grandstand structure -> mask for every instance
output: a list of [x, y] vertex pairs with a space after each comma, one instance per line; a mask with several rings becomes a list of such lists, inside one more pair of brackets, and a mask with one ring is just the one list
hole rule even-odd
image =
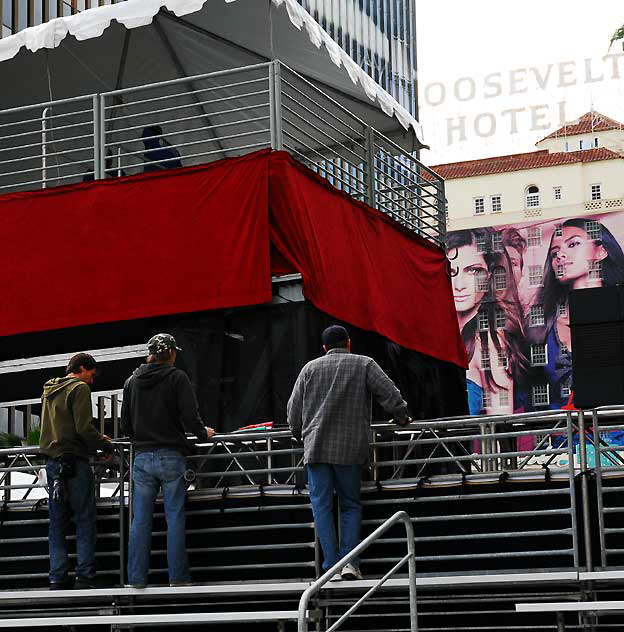
[[[484, 630], [613, 630], [620, 626], [620, 614], [520, 612], [516, 603], [617, 600], [622, 564], [622, 449], [617, 442], [623, 408], [466, 418], [463, 347], [455, 319], [444, 251], [444, 182], [413, 156], [425, 139], [406, 102], [382, 89], [295, 0], [192, 3], [182, 0], [169, 4], [130, 2], [101, 6], [0, 40], [0, 81], [15, 88], [0, 94], [0, 229], [5, 236], [3, 294], [11, 297], [0, 315], [3, 357], [0, 363], [0, 418], [8, 432], [25, 440], [39, 422], [38, 390], [44, 379], [60, 371], [71, 352], [94, 349], [105, 370], [92, 404], [99, 428], [115, 438], [116, 460], [92, 463], [98, 479], [98, 572], [116, 588], [47, 593], [47, 492], [38, 448], [25, 445], [2, 449], [0, 529], [0, 628], [104, 625], [110, 628], [241, 625], [257, 630]], [[371, 428], [371, 475], [364, 485], [364, 582], [319, 583], [320, 557], [301, 461], [302, 450], [283, 426], [285, 401], [300, 366], [318, 353], [318, 335], [326, 323], [347, 322], [355, 348], [375, 357], [396, 379], [417, 421], [404, 430], [383, 422]], [[173, 332], [186, 352], [180, 357], [197, 390], [203, 417], [220, 432], [191, 459], [188, 474], [188, 543], [195, 586], [165, 588], [164, 517], [159, 505], [154, 525], [150, 589], [123, 589], [132, 506], [132, 447], [119, 435], [120, 385], [144, 352], [140, 342], [161, 329]], [[199, 270], [187, 292], [196, 301], [154, 305], [164, 294], [150, 272], [136, 277], [132, 259], [150, 256], [150, 231], [154, 226], [176, 232], [174, 257], [158, 273], [179, 272], [156, 280], [174, 288]], [[41, 273], [78, 252], [91, 264], [84, 286]], [[234, 300], [215, 291], [244, 285], [235, 262], [261, 290]], [[251, 217], [260, 226], [251, 250], [230, 254], [252, 231], [240, 230]], [[274, 420], [273, 429], [235, 432], [244, 422]], [[227, 196], [199, 195], [236, 176]], [[305, 254], [340, 255], [306, 268]], [[38, 309], [49, 287], [61, 298]], [[326, 235], [336, 234], [335, 251], [326, 250]], [[362, 284], [341, 304], [349, 286], [345, 280]], [[216, 273], [204, 263], [217, 256]], [[307, 3], [312, 12], [329, 3]]]
[[[414, 533], [419, 630], [611, 630], [620, 626], [621, 614], [610, 610], [595, 618], [589, 602], [618, 600], [623, 556], [621, 545], [623, 447], [612, 445], [608, 438], [623, 430], [621, 408], [602, 408], [590, 412], [567, 411], [491, 417], [426, 420], [400, 430], [386, 423], [374, 424], [371, 433], [372, 459], [369, 479], [363, 486], [365, 539], [399, 509], [408, 514]], [[188, 546], [195, 586], [173, 589], [157, 587], [166, 577], [164, 516], [159, 504], [154, 529], [150, 580], [155, 587], [142, 591], [124, 588], [45, 594], [47, 568], [45, 488], [39, 473], [43, 463], [36, 447], [4, 448], [2, 474], [3, 510], [1, 560], [0, 616], [8, 620], [43, 616], [66, 617], [145, 616], [145, 622], [166, 623], [166, 613], [221, 617], [226, 613], [247, 612], [254, 629], [272, 629], [281, 616], [286, 630], [295, 628], [294, 618], [302, 595], [320, 573], [320, 559], [301, 462], [303, 448], [283, 429], [217, 435], [199, 448], [189, 465]], [[123, 585], [132, 489], [129, 476], [133, 455], [129, 445], [118, 438], [114, 463], [93, 463], [98, 481], [98, 571], [114, 585]], [[307, 608], [311, 623], [327, 630], [353, 603], [405, 558], [405, 533], [399, 521], [370, 543], [363, 555], [364, 582], [346, 582], [314, 594]], [[342, 630], [411, 629], [407, 568], [401, 568], [343, 624]], [[113, 435], [117, 429], [121, 392], [94, 396], [101, 429]], [[541, 602], [583, 602], [588, 612], [557, 614], [538, 612]], [[36, 413], [38, 402], [7, 404], [19, 434], [29, 419], [16, 414], [26, 406]], [[42, 604], [23, 605], [24, 589], [34, 589]], [[515, 612], [516, 603], [535, 603], [535, 612]], [[532, 449], [518, 447], [529, 438], [534, 441]]]

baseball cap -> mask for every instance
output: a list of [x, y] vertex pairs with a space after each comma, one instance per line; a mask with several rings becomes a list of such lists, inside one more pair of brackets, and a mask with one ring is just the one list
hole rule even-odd
[[349, 333], [347, 331], [343, 326], [337, 325], [332, 325], [324, 330], [322, 333], [322, 341], [323, 345], [327, 346], [331, 346], [337, 344], [341, 342], [345, 342], [350, 339]]
[[174, 350], [181, 351], [182, 349], [177, 346], [175, 339], [172, 335], [165, 333], [160, 333], [155, 335], [148, 341], [147, 346], [148, 353], [154, 355], [164, 353], [170, 350]]

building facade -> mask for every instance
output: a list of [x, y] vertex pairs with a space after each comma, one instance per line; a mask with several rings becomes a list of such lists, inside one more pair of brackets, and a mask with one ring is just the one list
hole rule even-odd
[[468, 387], [471, 413], [510, 413], [561, 407], [569, 403], [572, 391], [572, 350], [567, 296], [571, 290], [624, 283], [624, 128], [623, 124], [591, 111], [538, 142], [535, 152], [441, 165], [432, 168], [445, 178], [448, 204], [448, 229], [447, 249], [452, 268], [455, 308], [470, 361]]

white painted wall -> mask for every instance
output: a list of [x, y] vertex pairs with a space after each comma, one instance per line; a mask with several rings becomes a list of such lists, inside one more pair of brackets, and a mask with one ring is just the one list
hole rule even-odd
[[[613, 210], [624, 210], [624, 158], [587, 163], [577, 163], [465, 178], [449, 179], [445, 183], [449, 214], [447, 230], [525, 222], [535, 218], [553, 218]], [[540, 188], [540, 207], [532, 209], [525, 208], [525, 191], [531, 184]], [[603, 201], [587, 209], [586, 204], [591, 202], [591, 184], [601, 183]], [[492, 214], [490, 200], [491, 195], [502, 195], [502, 212]], [[475, 197], [484, 197], [486, 213], [482, 215], [474, 215], [474, 201]], [[561, 186], [562, 199], [555, 201], [553, 188]], [[607, 208], [607, 200], [614, 200]]]

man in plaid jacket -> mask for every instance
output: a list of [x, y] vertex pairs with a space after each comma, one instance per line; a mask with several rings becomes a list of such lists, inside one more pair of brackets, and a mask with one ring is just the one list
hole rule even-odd
[[[399, 425], [405, 425], [411, 421], [407, 413], [407, 405], [395, 385], [374, 360], [368, 357], [351, 353], [351, 342], [347, 330], [341, 326], [335, 325], [323, 330], [322, 341], [326, 355], [305, 365], [297, 379], [287, 407], [288, 423], [295, 438], [303, 441], [308, 485], [316, 528], [324, 556], [323, 570], [327, 570], [359, 543], [361, 523], [361, 506], [360, 495], [362, 470], [368, 461], [373, 396]], [[331, 579], [361, 579], [359, 560], [355, 559]], [[337, 538], [332, 508], [334, 488], [337, 492], [340, 511], [340, 544]]]

